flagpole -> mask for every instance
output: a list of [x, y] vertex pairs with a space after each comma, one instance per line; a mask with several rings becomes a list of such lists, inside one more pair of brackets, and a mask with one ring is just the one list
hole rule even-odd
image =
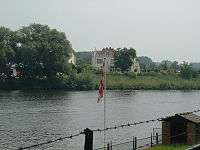
[[106, 58], [104, 58], [104, 75], [105, 73], [104, 78], [104, 150], [106, 150], [106, 130], [105, 132], [106, 126], [106, 66], [107, 68], [106, 62]]

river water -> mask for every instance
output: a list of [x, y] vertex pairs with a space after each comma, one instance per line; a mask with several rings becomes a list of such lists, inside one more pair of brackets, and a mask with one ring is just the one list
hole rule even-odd
[[[12, 150], [38, 143], [78, 133], [86, 128], [94, 129], [103, 128], [103, 102], [97, 103], [97, 91], [77, 91], [47, 90], [25, 91], [18, 90], [14, 91], [0, 91], [0, 150]], [[124, 124], [131, 123], [172, 115], [176, 113], [191, 111], [200, 108], [200, 91], [131, 91], [133, 90], [123, 91], [113, 90], [115, 91], [107, 91], [106, 114], [107, 127]], [[106, 141], [115, 143], [119, 143], [124, 141], [131, 140], [132, 136], [143, 137], [149, 136], [153, 128], [161, 128], [161, 122], [156, 122], [152, 123], [140, 125], [132, 127], [106, 131]], [[33, 149], [64, 150], [62, 149], [76, 150], [83, 149], [84, 145], [84, 134], [71, 139], [67, 139]], [[94, 132], [94, 148], [103, 146], [103, 132]]]

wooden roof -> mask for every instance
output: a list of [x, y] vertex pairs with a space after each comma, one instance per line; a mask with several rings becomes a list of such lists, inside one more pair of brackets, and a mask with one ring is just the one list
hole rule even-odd
[[196, 124], [200, 123], [200, 116], [196, 115], [197, 114], [188, 113], [185, 113], [181, 114], [176, 114], [173, 116], [167, 117], [162, 120], [163, 121], [169, 121], [173, 119], [173, 120], [176, 119], [181, 118], [188, 121], [195, 123], [198, 123]]

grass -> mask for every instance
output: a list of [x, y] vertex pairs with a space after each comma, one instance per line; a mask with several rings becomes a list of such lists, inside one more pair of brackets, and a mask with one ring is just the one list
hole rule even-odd
[[192, 145], [187, 145], [177, 146], [173, 146], [169, 145], [171, 146], [167, 145], [160, 145], [156, 146], [150, 149], [151, 150], [184, 150], [188, 148], [192, 147]]
[[169, 90], [191, 90], [200, 89], [200, 77], [191, 79], [190, 80], [184, 79], [178, 76], [167, 75], [153, 76], [137, 76], [137, 78], [135, 79], [131, 77], [123, 75], [113, 75], [109, 74], [111, 75], [107, 75], [107, 88], [110, 89], [133, 89], [137, 90], [144, 89], [148, 89]]

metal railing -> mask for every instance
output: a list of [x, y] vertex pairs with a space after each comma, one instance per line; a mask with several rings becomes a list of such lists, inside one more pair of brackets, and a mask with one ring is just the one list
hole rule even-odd
[[[162, 142], [162, 136], [161, 133], [159, 136], [157, 132], [155, 137], [152, 136], [152, 134], [148, 137], [137, 139], [137, 137], [133, 137], [132, 140], [127, 141], [115, 144], [114, 145], [111, 141], [111, 143], [107, 143], [106, 150], [136, 150], [137, 148], [146, 147], [144, 146], [152, 147], [154, 145], [163, 143]], [[92, 149], [95, 150], [104, 150], [104, 147], [100, 147], [102, 148]]]
[[[170, 139], [170, 140], [184, 135], [188, 133], [186, 132], [181, 132], [183, 133], [179, 133], [179, 134], [167, 137], [164, 139], [162, 139], [162, 134], [158, 135], [158, 133], [156, 133], [156, 136], [152, 136], [152, 133], [150, 137], [148, 137], [137, 139], [137, 137], [133, 137], [132, 140], [116, 144], [112, 144], [112, 142], [107, 144], [106, 150], [135, 150], [139, 148], [146, 147], [152, 147], [159, 144], [162, 144], [163, 140], [165, 140]], [[193, 147], [189, 149], [186, 150], [198, 150], [200, 149], [200, 145], [198, 145]], [[102, 148], [92, 149], [95, 150], [105, 150], [104, 147], [100, 147]]]

